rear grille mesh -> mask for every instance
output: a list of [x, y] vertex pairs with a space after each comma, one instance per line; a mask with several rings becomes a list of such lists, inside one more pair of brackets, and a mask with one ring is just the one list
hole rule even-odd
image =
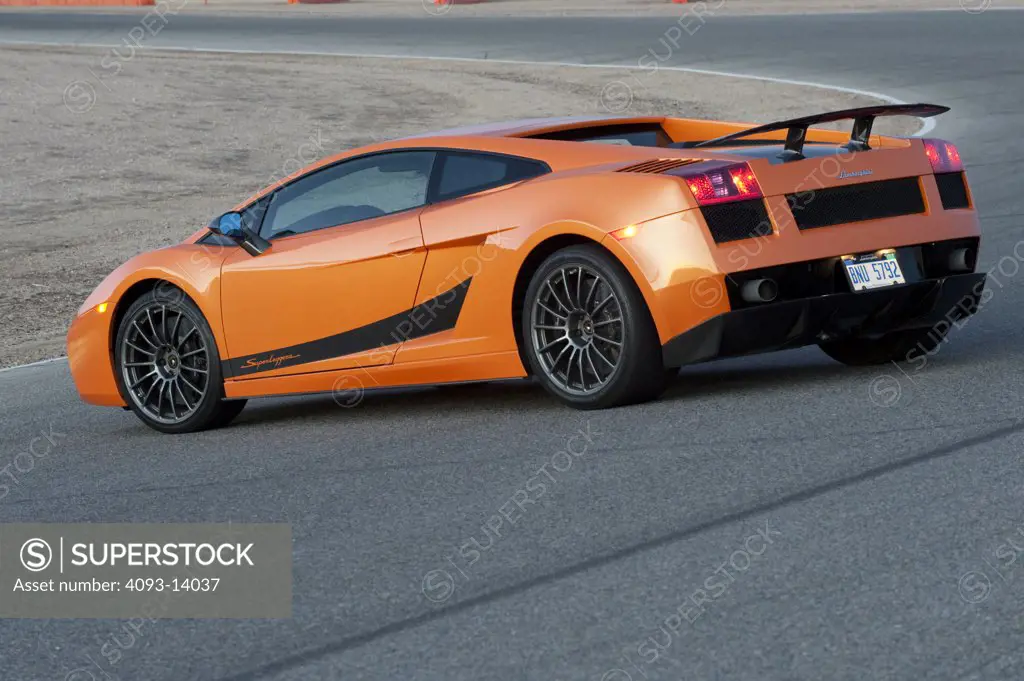
[[947, 210], [969, 208], [969, 201], [966, 186], [962, 172], [935, 174], [935, 179], [938, 186], [943, 208]]
[[695, 163], [696, 159], [654, 159], [627, 166], [616, 171], [617, 172], [646, 173], [653, 174], [658, 174], [681, 167]]
[[762, 199], [733, 202], [704, 206], [701, 210], [713, 239], [717, 243], [727, 242], [751, 238], [768, 236], [773, 233], [772, 225], [767, 213]]
[[918, 178], [912, 177], [893, 180], [858, 184], [786, 195], [797, 225], [802, 230], [863, 221], [924, 213], [925, 205]]

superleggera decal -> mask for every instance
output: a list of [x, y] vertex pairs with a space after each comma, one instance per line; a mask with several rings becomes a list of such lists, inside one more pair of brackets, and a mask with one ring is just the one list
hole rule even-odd
[[261, 367], [271, 365], [274, 369], [278, 368], [286, 361], [299, 359], [301, 355], [292, 354], [277, 356], [272, 354], [271, 356], [265, 359], [261, 359], [249, 358], [241, 368], [249, 368], [258, 369]]
[[455, 327], [470, 284], [470, 278], [433, 298], [405, 311], [373, 323], [334, 335], [285, 348], [224, 360], [225, 375], [243, 376], [284, 367], [320, 361], [389, 346], [413, 339], [449, 330]]

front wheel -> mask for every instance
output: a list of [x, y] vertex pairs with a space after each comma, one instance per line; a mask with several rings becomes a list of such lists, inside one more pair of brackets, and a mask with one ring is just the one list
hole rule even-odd
[[185, 433], [226, 425], [244, 408], [245, 400], [225, 401], [219, 353], [208, 323], [193, 301], [175, 288], [173, 296], [163, 289], [148, 292], [132, 303], [121, 319], [115, 341], [114, 356], [119, 387], [126, 402], [139, 419], [152, 428], [165, 433]]
[[623, 266], [596, 244], [566, 247], [547, 258], [533, 275], [525, 297], [522, 325], [526, 350], [533, 372], [548, 391], [569, 405], [582, 409], [597, 409], [654, 399], [665, 387], [665, 375], [657, 332], [642, 295]]

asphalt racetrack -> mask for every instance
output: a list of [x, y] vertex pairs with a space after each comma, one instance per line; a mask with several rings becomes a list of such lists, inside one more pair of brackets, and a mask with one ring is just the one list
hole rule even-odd
[[[979, 268], [990, 272], [990, 296], [981, 311], [921, 366], [845, 369], [814, 348], [686, 368], [664, 398], [653, 404], [593, 413], [572, 412], [525, 382], [370, 394], [357, 408], [342, 409], [328, 396], [252, 402], [231, 428], [192, 436], [162, 437], [123, 412], [80, 404], [63, 361], [0, 372], [0, 437], [5, 466], [42, 431], [57, 443], [0, 500], [2, 522], [288, 522], [294, 533], [294, 618], [285, 621], [161, 621], [147, 624], [114, 667], [98, 654], [101, 643], [122, 625], [114, 620], [4, 620], [2, 679], [90, 681], [81, 667], [98, 679], [444, 679], [574, 679], [928, 680], [1024, 678], [1024, 555], [1009, 546], [1024, 547], [1024, 406], [1021, 402], [1024, 253], [1021, 113], [1024, 109], [1023, 12], [714, 18], [674, 49], [673, 65], [827, 83], [952, 106], [933, 134], [959, 143], [985, 233]], [[464, 18], [453, 14], [425, 19], [295, 18], [179, 15], [150, 45], [634, 64], [672, 25], [671, 18]], [[139, 15], [0, 13], [0, 40], [117, 45]], [[545, 484], [511, 523], [499, 511], [532, 481]], [[485, 548], [471, 565], [458, 552], [468, 541]]]

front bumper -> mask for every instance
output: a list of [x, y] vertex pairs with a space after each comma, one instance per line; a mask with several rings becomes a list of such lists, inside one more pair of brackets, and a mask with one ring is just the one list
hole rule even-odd
[[663, 347], [663, 358], [666, 367], [675, 367], [712, 359], [788, 349], [848, 336], [876, 336], [902, 329], [933, 327], [944, 320], [950, 324], [977, 311], [986, 276], [983, 272], [953, 275], [869, 291], [830, 294], [747, 307], [719, 315], [669, 340]]
[[67, 352], [72, 378], [81, 397], [86, 403], [103, 406], [125, 406], [114, 377], [114, 371], [110, 349], [110, 343], [113, 305], [104, 313], [98, 313], [95, 308], [89, 308], [75, 319], [71, 324], [67, 338]]

